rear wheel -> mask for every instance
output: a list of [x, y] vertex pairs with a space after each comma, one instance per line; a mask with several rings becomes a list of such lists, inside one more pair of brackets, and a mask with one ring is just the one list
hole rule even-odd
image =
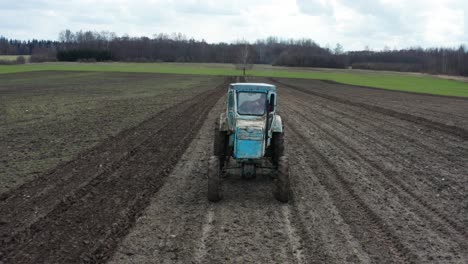
[[289, 169], [288, 161], [287, 157], [283, 156], [278, 159], [278, 167], [276, 183], [276, 190], [274, 194], [276, 199], [281, 202], [285, 203], [288, 202], [290, 195], [290, 190]]
[[226, 158], [229, 154], [229, 138], [226, 131], [219, 131], [219, 126], [217, 122], [215, 128], [214, 134], [215, 132], [214, 149], [214, 155], [219, 157], [220, 162], [219, 163], [220, 168], [222, 169], [226, 160]]
[[274, 132], [272, 136], [271, 149], [271, 153], [273, 164], [276, 166], [278, 166], [279, 160], [284, 154], [284, 133], [276, 132]]
[[217, 202], [221, 200], [222, 199], [221, 188], [219, 157], [215, 156], [211, 156], [208, 163], [208, 190], [207, 197], [209, 201], [213, 202]]

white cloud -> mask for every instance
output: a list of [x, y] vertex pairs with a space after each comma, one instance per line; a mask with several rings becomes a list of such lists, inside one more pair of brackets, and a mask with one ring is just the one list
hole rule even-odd
[[348, 50], [363, 48], [367, 45], [374, 49], [381, 49], [385, 46], [400, 48], [412, 46], [455, 46], [468, 43], [468, 2], [464, 0], [379, 0], [371, 1], [357, 0], [353, 1], [337, 0], [260, 0], [256, 1], [244, 0], [231, 1], [215, 0], [91, 0], [75, 0], [63, 1], [59, 0], [15, 1], [0, 0], [0, 34], [9, 38], [30, 39], [57, 39], [60, 31], [66, 29], [74, 31], [81, 30], [113, 31], [120, 35], [127, 33], [132, 36], [151, 36], [156, 33], [165, 33], [180, 32], [188, 36], [213, 42], [231, 42], [239, 39], [254, 40], [271, 36], [287, 38], [310, 38], [320, 44], [333, 46], [339, 42]]
[[464, 14], [462, 10], [446, 8], [447, 7], [440, 7], [436, 13], [430, 12], [423, 13], [423, 16], [427, 18], [427, 22], [424, 28], [424, 39], [428, 42], [435, 42], [440, 43], [444, 45], [456, 45], [457, 40], [461, 40], [463, 37], [467, 37], [464, 31], [465, 24], [464, 26]]

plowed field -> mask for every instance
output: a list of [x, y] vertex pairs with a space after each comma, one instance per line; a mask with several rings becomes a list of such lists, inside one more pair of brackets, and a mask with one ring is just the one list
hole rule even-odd
[[[286, 204], [278, 203], [272, 196], [273, 184], [267, 171], [260, 171], [254, 180], [243, 180], [234, 173], [223, 180], [224, 199], [218, 203], [209, 203], [206, 198], [206, 184], [207, 161], [212, 152], [215, 120], [223, 109], [227, 83], [235, 80], [218, 78], [216, 86], [195, 91], [187, 97], [187, 88], [179, 91], [184, 100], [175, 100], [130, 127], [102, 140], [73, 158], [2, 194], [0, 202], [0, 262], [12, 263], [286, 263], [467, 263], [468, 254], [468, 100], [349, 86], [322, 81], [283, 79], [251, 79], [247, 81], [274, 83], [278, 86], [279, 112], [285, 123], [286, 152], [289, 157], [293, 200]], [[34, 92], [37, 87], [33, 85], [19, 90], [0, 84], [0, 91], [3, 95]], [[134, 74], [122, 77], [130, 84], [142, 78], [152, 81], [166, 77], [162, 75]], [[8, 158], [2, 158], [2, 170], [8, 172]], [[14, 135], [9, 134], [4, 141], [14, 141]]]

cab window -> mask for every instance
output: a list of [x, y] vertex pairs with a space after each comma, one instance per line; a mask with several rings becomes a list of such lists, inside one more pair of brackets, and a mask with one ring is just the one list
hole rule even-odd
[[233, 109], [234, 105], [234, 96], [232, 91], [228, 93], [228, 109], [231, 110]]
[[267, 111], [270, 112], [276, 111], [275, 110], [274, 108], [275, 104], [275, 94], [271, 94], [270, 97], [270, 98]]
[[248, 92], [238, 92], [237, 94], [238, 112], [239, 114], [244, 115], [262, 115], [265, 113], [266, 105], [266, 94], [264, 93]]

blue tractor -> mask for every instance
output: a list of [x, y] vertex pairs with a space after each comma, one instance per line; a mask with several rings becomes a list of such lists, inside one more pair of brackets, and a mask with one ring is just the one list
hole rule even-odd
[[242, 177], [247, 179], [255, 177], [257, 167], [270, 167], [273, 171], [272, 175], [275, 180], [276, 186], [274, 194], [277, 200], [284, 202], [288, 202], [290, 191], [288, 161], [284, 153], [284, 130], [281, 118], [277, 113], [277, 94], [275, 85], [259, 83], [234, 83], [229, 85], [226, 104], [226, 110], [221, 114], [215, 127], [214, 156], [210, 157], [208, 173], [208, 200], [214, 202], [222, 200], [221, 176], [227, 171], [230, 158], [234, 158], [236, 166], [241, 169]]

